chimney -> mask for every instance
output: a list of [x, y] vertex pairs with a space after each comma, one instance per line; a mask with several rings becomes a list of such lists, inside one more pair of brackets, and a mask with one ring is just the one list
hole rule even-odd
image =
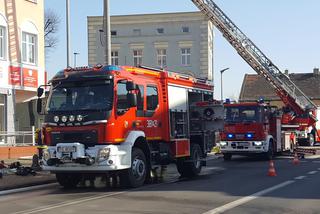
[[283, 72], [288, 76], [289, 74], [289, 70], [287, 69]]
[[313, 72], [315, 75], [319, 75], [320, 73], [319, 68], [315, 68], [314, 67]]

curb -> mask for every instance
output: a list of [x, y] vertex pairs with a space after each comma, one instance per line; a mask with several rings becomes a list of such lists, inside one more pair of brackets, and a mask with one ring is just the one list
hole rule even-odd
[[51, 182], [53, 183], [41, 184], [26, 187], [14, 188], [16, 189], [2, 190], [0, 192], [0, 197], [3, 196], [5, 196], [9, 194], [12, 194], [24, 192], [32, 190], [37, 190], [43, 188], [54, 186], [58, 185], [55, 183], [57, 182]]
[[19, 184], [12, 186], [0, 187], [0, 191], [0, 195], [4, 195], [1, 192], [6, 191], [10, 191], [16, 189], [26, 188], [38, 186], [42, 185], [46, 185], [50, 184], [55, 183], [57, 182], [55, 178], [50, 179], [41, 181], [36, 181], [23, 184]]

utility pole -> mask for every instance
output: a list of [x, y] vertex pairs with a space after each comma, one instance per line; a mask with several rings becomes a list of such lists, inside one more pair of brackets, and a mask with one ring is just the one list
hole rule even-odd
[[229, 68], [224, 68], [226, 69], [220, 70], [221, 76], [221, 101], [223, 101], [223, 80], [222, 76], [225, 71], [229, 70]]
[[70, 0], [66, 0], [66, 33], [67, 49], [67, 67], [70, 67], [70, 52], [71, 48], [70, 43]]
[[104, 25], [105, 39], [105, 64], [107, 65], [111, 65], [111, 30], [110, 21], [109, 4], [109, 0], [104, 0], [104, 17], [103, 21]]

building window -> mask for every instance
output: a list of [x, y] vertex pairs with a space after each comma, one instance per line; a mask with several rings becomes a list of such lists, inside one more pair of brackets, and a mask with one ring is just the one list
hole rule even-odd
[[157, 33], [159, 34], [163, 34], [164, 32], [164, 28], [157, 28]]
[[2, 26], [0, 26], [0, 59], [5, 59], [6, 57], [6, 28]]
[[112, 51], [111, 54], [111, 64], [114, 65], [119, 65], [119, 52], [117, 51]]
[[133, 54], [134, 66], [142, 65], [142, 59], [143, 51], [141, 50], [133, 50]]
[[166, 57], [167, 59], [166, 53], [166, 49], [157, 49], [157, 60], [158, 66], [162, 67], [162, 68], [166, 66], [167, 64], [167, 62]]
[[111, 36], [117, 36], [117, 31], [111, 31]]
[[36, 64], [37, 46], [37, 36], [33, 34], [23, 32], [22, 35], [22, 61], [25, 63]]
[[191, 64], [191, 49], [189, 48], [182, 48], [181, 51], [181, 63], [183, 66], [187, 66]]
[[189, 27], [184, 26], [183, 28], [182, 26], [182, 32], [185, 33], [189, 33]]
[[147, 99], [147, 110], [149, 111], [153, 111], [157, 109], [159, 103], [158, 100], [158, 91], [156, 86], [147, 86], [147, 95], [146, 93]]
[[133, 35], [136, 36], [140, 36], [141, 34], [141, 29], [133, 29]]

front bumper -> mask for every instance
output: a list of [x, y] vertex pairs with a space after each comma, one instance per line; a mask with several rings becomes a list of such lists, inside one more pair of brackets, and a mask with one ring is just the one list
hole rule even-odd
[[230, 141], [221, 141], [220, 144], [221, 152], [223, 153], [242, 154], [255, 154], [264, 153], [268, 151], [268, 146], [265, 141], [236, 141], [238, 142]]
[[[93, 147], [85, 148], [83, 144], [77, 143], [65, 143], [63, 144], [57, 144], [57, 146], [50, 146], [45, 150], [43, 152], [43, 160], [42, 169], [46, 171], [55, 172], [91, 172], [104, 173], [108, 171], [113, 171], [127, 169], [131, 167], [131, 148], [121, 145], [97, 145]], [[101, 150], [108, 151], [108, 153], [101, 157]], [[75, 148], [74, 150], [64, 149], [67, 148]], [[57, 147], [65, 147], [63, 149]]]

